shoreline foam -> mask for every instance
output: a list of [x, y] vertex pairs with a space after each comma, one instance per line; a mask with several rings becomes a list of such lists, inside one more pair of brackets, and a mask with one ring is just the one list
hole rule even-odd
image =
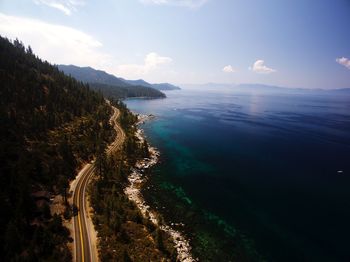
[[[191, 247], [188, 241], [182, 233], [172, 228], [168, 225], [164, 224], [160, 225], [156, 211], [151, 210], [150, 206], [146, 203], [142, 195], [141, 190], [142, 187], [147, 178], [143, 173], [142, 173], [144, 169], [148, 169], [158, 163], [160, 153], [155, 147], [149, 146], [150, 157], [137, 161], [135, 167], [131, 169], [131, 173], [128, 177], [129, 185], [123, 190], [129, 199], [135, 203], [140, 210], [142, 214], [145, 218], [149, 219], [162, 230], [168, 233], [171, 237], [178, 254], [177, 258], [179, 261], [188, 262], [197, 261], [192, 256], [191, 251]], [[152, 115], [148, 116], [144, 115], [138, 115], [139, 122], [138, 120], [137, 126], [143, 123], [149, 119], [155, 117]], [[146, 140], [142, 129], [138, 128], [136, 133], [136, 137], [142, 142]]]

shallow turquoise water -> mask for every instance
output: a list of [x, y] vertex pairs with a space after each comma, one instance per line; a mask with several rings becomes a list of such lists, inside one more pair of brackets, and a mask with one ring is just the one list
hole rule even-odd
[[128, 99], [127, 104], [130, 109], [136, 112], [156, 115], [156, 119], [146, 123], [143, 127], [151, 143], [161, 150], [161, 162], [155, 169], [151, 180], [156, 186], [154, 190], [150, 190], [148, 198], [160, 209], [168, 203], [172, 209], [162, 211], [175, 221], [185, 222], [194, 246], [194, 253], [204, 260], [212, 260], [208, 254], [214, 254], [218, 261], [227, 261], [244, 256], [235, 254], [241, 250], [252, 255], [245, 260], [294, 261], [350, 261], [347, 250], [350, 231], [350, 160], [350, 98], [325, 95], [271, 95], [237, 94], [231, 90], [197, 91], [182, 90], [167, 93], [168, 99], [152, 100]]

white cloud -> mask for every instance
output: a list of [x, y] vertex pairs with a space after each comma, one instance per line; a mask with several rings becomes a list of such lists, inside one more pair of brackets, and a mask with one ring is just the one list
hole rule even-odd
[[46, 23], [42, 21], [20, 17], [10, 16], [0, 13], [0, 34], [13, 39], [17, 38], [22, 41], [26, 45], [31, 45], [34, 51], [40, 58], [45, 59], [52, 63], [59, 64], [74, 64], [80, 66], [87, 66], [87, 65], [98, 68], [105, 68], [112, 60], [110, 56], [98, 50], [102, 47], [102, 43], [90, 35], [70, 27]]
[[161, 64], [162, 65], [168, 64], [172, 62], [172, 59], [169, 57], [161, 56], [154, 52], [150, 52], [152, 53], [147, 54], [144, 60], [144, 64], [126, 64], [117, 66], [115, 70], [113, 71], [118, 75], [122, 75], [120, 76], [127, 77], [132, 78], [132, 79], [141, 77], [146, 75], [160, 68]]
[[117, 65], [116, 60], [110, 55], [101, 50], [104, 45], [94, 37], [84, 32], [70, 27], [54, 24], [47, 23], [39, 20], [13, 16], [10, 16], [0, 13], [0, 34], [11, 39], [19, 38], [26, 45], [30, 45], [35, 53], [41, 58], [46, 60], [54, 64], [73, 64], [79, 66], [90, 66], [94, 68], [103, 70], [123, 77], [132, 79], [145, 77], [156, 80], [162, 77], [165, 81], [169, 75], [172, 75], [171, 70], [165, 66], [173, 61], [170, 57], [162, 56], [154, 52], [147, 54], [144, 59], [143, 63], [137, 64], [127, 64]]
[[230, 65], [225, 66], [222, 70], [223, 72], [228, 73], [232, 73], [236, 72], [235, 69]]
[[44, 5], [57, 9], [62, 12], [66, 15], [71, 15], [73, 11], [76, 11], [78, 6], [82, 6], [85, 5], [85, 1], [83, 0], [33, 0], [35, 4], [40, 5]]
[[276, 72], [276, 70], [268, 67], [264, 64], [264, 60], [258, 60], [252, 65], [254, 66], [249, 68], [249, 69], [257, 73], [262, 73], [267, 74], [271, 73]]
[[154, 52], [150, 52], [145, 58], [145, 65], [148, 69], [152, 69], [157, 67], [158, 65], [165, 64], [172, 62], [172, 59], [169, 57], [163, 57]]
[[336, 61], [338, 63], [341, 65], [345, 66], [346, 68], [350, 69], [350, 60], [349, 58], [341, 57], [342, 58], [337, 58]]
[[138, 0], [142, 3], [147, 4], [161, 5], [180, 6], [191, 8], [196, 8], [201, 6], [205, 4], [208, 0]]

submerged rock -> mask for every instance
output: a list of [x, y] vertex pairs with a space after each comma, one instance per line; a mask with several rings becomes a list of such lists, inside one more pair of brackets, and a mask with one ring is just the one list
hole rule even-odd
[[[156, 213], [152, 210], [151, 210], [149, 205], [146, 204], [141, 193], [141, 188], [146, 178], [142, 174], [142, 168], [146, 169], [151, 167], [157, 163], [160, 155], [159, 151], [153, 147], [149, 147], [150, 157], [138, 161], [135, 166], [136, 168], [131, 169], [131, 172], [128, 178], [130, 184], [123, 190], [129, 199], [135, 203], [140, 210], [145, 219], [147, 218], [156, 225], [160, 226], [160, 229], [168, 233], [171, 237], [173, 241], [178, 254], [178, 261], [187, 262], [198, 261], [192, 257], [191, 252], [191, 247], [188, 240], [184, 237], [182, 233], [174, 229], [168, 225], [160, 225]], [[145, 140], [141, 129], [138, 129], [136, 133], [137, 138], [142, 142]], [[174, 223], [171, 223], [171, 226], [174, 226]], [[140, 115], [139, 120], [140, 122]]]

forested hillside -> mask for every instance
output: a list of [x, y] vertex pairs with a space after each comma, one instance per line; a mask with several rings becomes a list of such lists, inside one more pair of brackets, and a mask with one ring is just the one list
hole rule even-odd
[[[147, 141], [141, 142], [135, 135], [136, 129], [137, 117], [129, 111], [125, 104], [119, 101], [112, 101], [110, 102], [120, 110], [120, 115], [119, 122], [125, 133], [126, 138], [123, 147], [119, 150], [109, 155], [105, 154], [99, 154], [96, 160], [96, 164], [99, 168], [95, 177], [90, 185], [90, 196], [92, 206], [94, 210], [93, 221], [98, 232], [99, 242], [99, 259], [102, 261], [116, 261], [120, 262], [131, 261], [177, 261], [177, 252], [169, 234], [161, 230], [159, 226], [154, 224], [148, 217], [143, 217], [139, 209], [124, 193], [124, 188], [129, 184], [128, 180], [128, 176], [135, 165], [136, 161], [150, 156]], [[149, 170], [145, 170], [145, 175], [148, 174]], [[161, 216], [158, 221], [162, 221]]]
[[50, 206], [53, 196], [60, 194], [66, 198], [69, 180], [74, 178], [78, 169], [83, 162], [90, 161], [95, 154], [104, 150], [105, 146], [113, 137], [114, 132], [108, 123], [111, 112], [101, 93], [91, 91], [88, 85], [80, 83], [73, 78], [65, 75], [55, 67], [35, 56], [31, 48], [24, 46], [18, 39], [12, 42], [5, 38], [0, 37], [0, 135], [0, 183], [1, 187], [0, 200], [0, 249], [3, 261], [17, 261], [21, 260], [36, 261], [71, 261], [71, 255], [66, 245], [71, 240], [67, 229], [63, 227], [62, 220], [69, 217], [71, 208], [67, 204], [64, 216], [60, 213], [50, 211]]
[[95, 90], [96, 91], [103, 93], [106, 97], [109, 97], [119, 99], [136, 97], [155, 98], [164, 98], [165, 96], [164, 94], [159, 91], [152, 88], [141, 86], [126, 86], [118, 87], [110, 85], [103, 84], [97, 83], [90, 83], [91, 88]]
[[114, 98], [140, 97], [159, 98], [164, 98], [165, 94], [160, 91], [156, 89], [150, 84], [147, 85], [141, 84], [146, 82], [131, 84], [126, 80], [107, 73], [103, 71], [94, 69], [90, 67], [79, 67], [72, 65], [58, 65], [58, 68], [67, 74], [72, 76], [79, 80], [90, 84], [93, 89], [100, 91], [106, 96]]

